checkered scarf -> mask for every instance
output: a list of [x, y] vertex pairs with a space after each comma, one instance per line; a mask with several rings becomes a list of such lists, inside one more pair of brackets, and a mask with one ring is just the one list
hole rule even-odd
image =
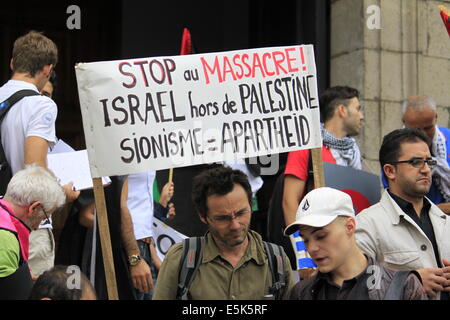
[[436, 132], [432, 144], [432, 151], [437, 161], [437, 166], [433, 170], [433, 179], [438, 187], [446, 202], [450, 202], [450, 168], [447, 161], [447, 156], [446, 143], [444, 134], [443, 134], [436, 125]]
[[321, 124], [322, 135], [323, 139], [323, 143], [326, 147], [334, 149], [338, 152], [340, 156], [344, 159], [346, 163], [344, 165], [352, 167], [356, 169], [361, 169], [361, 157], [359, 149], [354, 138], [348, 137], [341, 138], [337, 138], [324, 128], [323, 124]]

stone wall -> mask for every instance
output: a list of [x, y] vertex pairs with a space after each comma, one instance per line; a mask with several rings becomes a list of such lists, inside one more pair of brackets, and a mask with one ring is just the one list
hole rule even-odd
[[[450, 40], [440, 16], [438, 6], [443, 4], [450, 10], [450, 0], [443, 1], [421, 0], [336, 0], [331, 2], [331, 58], [330, 79], [331, 85], [349, 85], [361, 91], [361, 101], [364, 108], [365, 122], [362, 132], [357, 138], [362, 152], [364, 161], [363, 166], [366, 171], [379, 174], [378, 153], [382, 137], [387, 133], [402, 126], [401, 119], [401, 103], [404, 98], [411, 95], [424, 94], [432, 96], [438, 104], [438, 124], [448, 127], [450, 118]], [[375, 11], [366, 12], [371, 5], [380, 12], [380, 29], [371, 29]]]

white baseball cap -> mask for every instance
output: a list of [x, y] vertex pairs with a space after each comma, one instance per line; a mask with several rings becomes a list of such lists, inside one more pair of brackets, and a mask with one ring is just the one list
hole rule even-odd
[[344, 216], [355, 217], [355, 213], [351, 197], [347, 194], [339, 190], [327, 187], [321, 187], [313, 190], [306, 194], [299, 206], [297, 210], [295, 222], [286, 227], [284, 234], [287, 236], [292, 234], [298, 231], [298, 226], [303, 225], [315, 227], [323, 227], [331, 223], [339, 216]]

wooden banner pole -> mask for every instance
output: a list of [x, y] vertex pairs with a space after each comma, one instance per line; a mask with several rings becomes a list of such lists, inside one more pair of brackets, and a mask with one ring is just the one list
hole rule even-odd
[[173, 180], [173, 168], [170, 168], [169, 171], [169, 177], [168, 181], [170, 184]]
[[323, 165], [322, 154], [322, 148], [313, 148], [315, 149], [311, 149], [312, 163], [313, 167], [314, 183], [314, 188], [325, 187], [324, 169]]
[[106, 205], [105, 200], [105, 196], [102, 182], [102, 178], [93, 178], [94, 191], [95, 201], [101, 245], [104, 268], [108, 295], [109, 300], [118, 300], [118, 295], [113, 256], [109, 228]]

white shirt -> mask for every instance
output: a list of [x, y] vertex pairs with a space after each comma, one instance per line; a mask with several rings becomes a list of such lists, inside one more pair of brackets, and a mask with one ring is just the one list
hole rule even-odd
[[154, 214], [153, 197], [153, 184], [156, 173], [155, 171], [150, 171], [128, 175], [128, 194], [127, 205], [131, 215], [133, 223], [135, 236], [137, 240], [153, 236], [153, 218]]
[[[45, 96], [30, 96], [23, 98], [12, 107], [4, 118], [1, 124], [1, 142], [5, 151], [5, 155], [11, 168], [13, 174], [24, 168], [24, 147], [26, 138], [32, 136], [43, 138], [49, 142], [49, 146], [53, 146], [56, 142], [55, 125], [57, 114], [57, 106], [53, 100]], [[3, 102], [19, 90], [28, 89], [39, 92], [36, 86], [28, 82], [14, 80], [10, 80], [0, 88], [0, 102]], [[39, 228], [51, 228], [51, 221], [44, 220]]]
[[[22, 99], [13, 106], [7, 114], [1, 124], [1, 133], [2, 143], [8, 163], [10, 164], [13, 174], [24, 168], [24, 147], [26, 138], [32, 136], [40, 137], [48, 141], [51, 147], [56, 143], [55, 123], [57, 115], [57, 106], [53, 100], [45, 96], [29, 96]], [[9, 80], [5, 85], [0, 88], [0, 101], [2, 102], [19, 90], [28, 89], [39, 92], [36, 86], [28, 82], [13, 80]]]

